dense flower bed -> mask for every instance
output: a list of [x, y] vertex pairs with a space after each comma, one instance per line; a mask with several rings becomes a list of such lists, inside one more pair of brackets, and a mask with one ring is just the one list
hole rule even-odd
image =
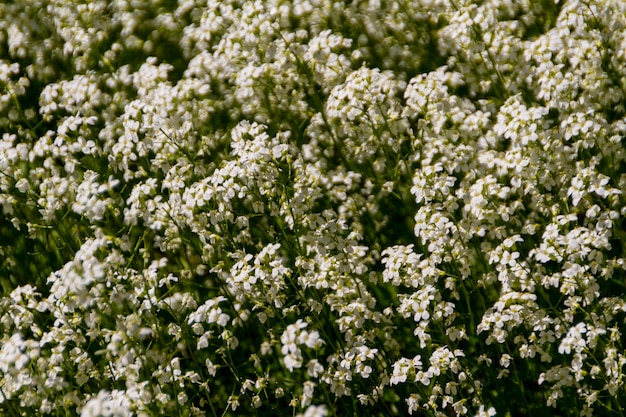
[[623, 1], [301, 0], [25, 0], [0, 4], [0, 409], [5, 416], [224, 416], [229, 415], [300, 416], [619, 415], [626, 400], [624, 381], [626, 186], [626, 5]]

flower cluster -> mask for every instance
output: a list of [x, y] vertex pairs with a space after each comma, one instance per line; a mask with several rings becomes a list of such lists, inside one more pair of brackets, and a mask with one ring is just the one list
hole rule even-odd
[[27, 0], [0, 4], [0, 349], [0, 415], [154, 416], [298, 415], [306, 417], [366, 414], [379, 416], [622, 415], [625, 389], [626, 273], [626, 6], [618, 0], [466, 1], [432, 0], [113, 0]]

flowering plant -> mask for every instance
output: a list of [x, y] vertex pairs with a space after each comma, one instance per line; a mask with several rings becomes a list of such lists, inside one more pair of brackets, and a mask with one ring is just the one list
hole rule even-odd
[[178, 0], [27, 0], [0, 4], [0, 283], [0, 410], [3, 415], [103, 416], [350, 415], [487, 416], [496, 415], [623, 415], [625, 354], [626, 288], [626, 149], [626, 5], [618, 0], [466, 1], [440, 0]]

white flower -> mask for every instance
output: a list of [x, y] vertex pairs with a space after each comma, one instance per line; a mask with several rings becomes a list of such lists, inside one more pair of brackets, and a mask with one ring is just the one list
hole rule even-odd
[[307, 372], [311, 378], [316, 378], [324, 371], [324, 367], [320, 364], [318, 360], [314, 359], [313, 359], [308, 362], [307, 367]]
[[285, 366], [290, 372], [297, 368], [301, 368], [303, 363], [303, 358], [300, 350], [296, 350], [288, 353], [283, 357]]
[[558, 348], [559, 353], [564, 354], [570, 354], [572, 350], [573, 350], [579, 353], [587, 346], [586, 340], [583, 335], [587, 332], [587, 327], [585, 323], [581, 322], [570, 328], [565, 338], [561, 342]]
[[401, 358], [393, 364], [393, 373], [390, 379], [390, 384], [393, 385], [406, 382], [408, 377], [413, 375], [417, 375], [416, 371], [422, 368], [421, 356], [417, 355], [413, 359]]
[[329, 414], [325, 405], [309, 405], [303, 414], [296, 414], [297, 417], [325, 417]]
[[130, 402], [125, 391], [117, 390], [109, 391], [103, 390], [86, 402], [80, 413], [80, 417], [130, 417], [134, 415], [130, 408]]

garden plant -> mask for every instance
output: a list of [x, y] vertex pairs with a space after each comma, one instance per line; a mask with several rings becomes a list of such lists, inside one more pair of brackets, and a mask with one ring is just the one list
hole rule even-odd
[[621, 416], [625, 415], [626, 244], [626, 2], [617, 0], [22, 0], [0, 2], [0, 416], [74, 416], [87, 417], [210, 416]]

